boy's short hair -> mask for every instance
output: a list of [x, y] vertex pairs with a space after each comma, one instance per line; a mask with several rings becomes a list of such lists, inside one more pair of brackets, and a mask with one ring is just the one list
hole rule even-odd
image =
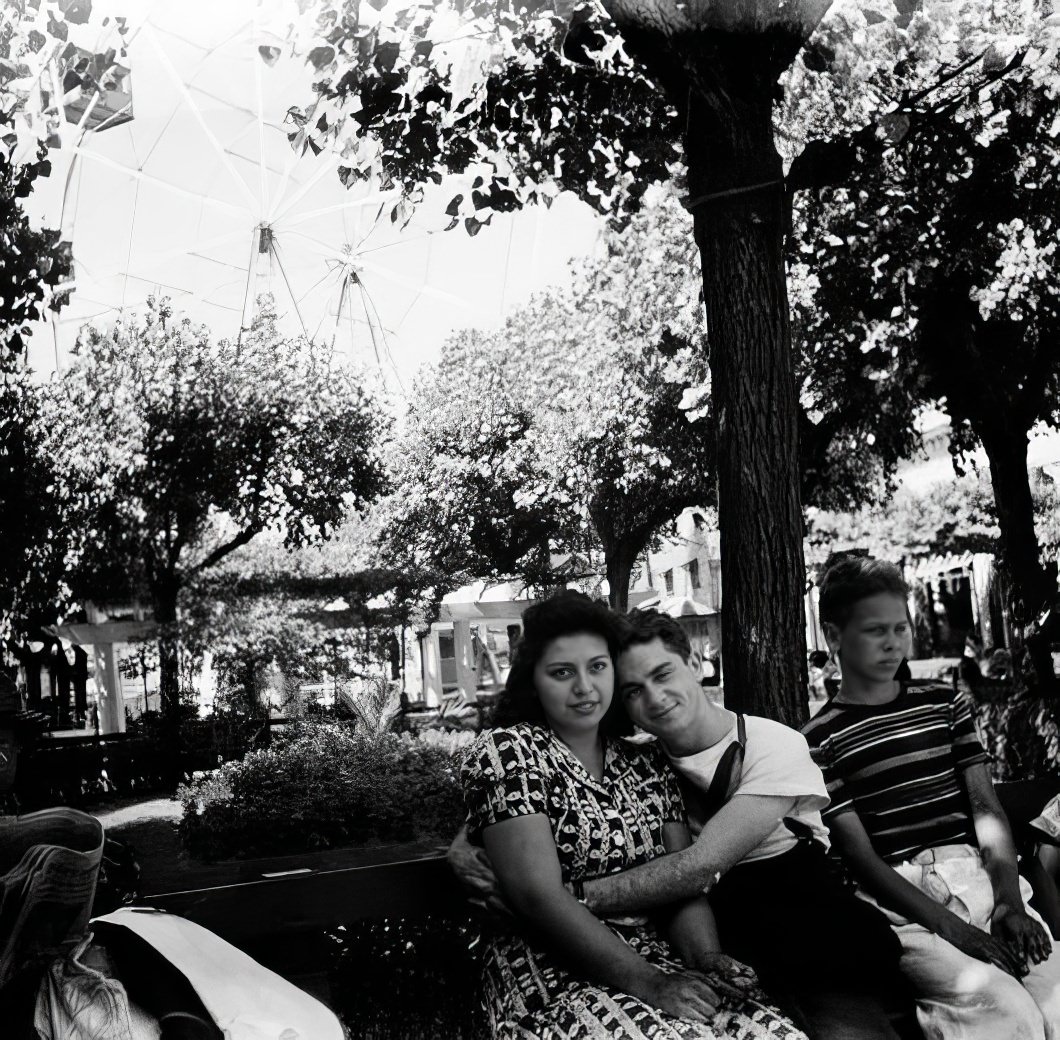
[[909, 590], [900, 570], [896, 565], [888, 561], [869, 557], [848, 555], [840, 557], [827, 565], [819, 584], [819, 616], [822, 624], [831, 623], [841, 628], [845, 626], [857, 602], [880, 593], [889, 593], [908, 599]]
[[653, 609], [641, 610], [633, 609], [623, 617], [619, 632], [619, 654], [634, 645], [641, 645], [659, 639], [667, 649], [680, 656], [687, 664], [693, 651], [687, 634], [676, 619]]

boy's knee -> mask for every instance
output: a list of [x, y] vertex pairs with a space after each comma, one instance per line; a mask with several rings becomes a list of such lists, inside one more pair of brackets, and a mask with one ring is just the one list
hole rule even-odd
[[1046, 1029], [1046, 1024], [1041, 1010], [1027, 991], [1018, 985], [1018, 992], [1008, 991], [998, 999], [996, 1018], [1004, 1030], [995, 1035], [1010, 1037], [1014, 1040], [1048, 1040], [1053, 1035], [1052, 1031]]
[[997, 1027], [996, 1036], [1014, 1040], [1046, 1040], [1048, 1034], [1042, 1012], [1034, 998], [1019, 981], [994, 966], [983, 963], [965, 967], [955, 981], [955, 1003], [962, 1005], [974, 1018], [983, 1035], [988, 1035], [987, 1028]]

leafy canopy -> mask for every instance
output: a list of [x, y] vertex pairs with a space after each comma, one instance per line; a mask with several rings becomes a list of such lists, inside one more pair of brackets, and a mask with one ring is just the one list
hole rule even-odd
[[64, 462], [60, 496], [74, 532], [68, 561], [81, 595], [105, 599], [110, 595], [173, 599], [183, 582], [209, 568], [264, 529], [279, 529], [292, 546], [322, 537], [343, 520], [350, 509], [376, 496], [384, 486], [378, 450], [389, 424], [381, 403], [349, 372], [333, 364], [327, 351], [302, 340], [283, 340], [276, 332], [271, 309], [265, 305], [243, 342], [213, 341], [205, 328], [173, 318], [165, 301], [153, 304], [144, 316], [120, 319], [109, 332], [88, 328], [79, 344], [74, 364], [48, 387], [49, 449]]
[[666, 179], [679, 154], [680, 116], [628, 54], [610, 18], [597, 5], [529, 0], [516, 4], [451, 0], [430, 4], [393, 0], [366, 5], [323, 2], [310, 5], [288, 31], [320, 75], [317, 100], [291, 114], [297, 126], [291, 135], [295, 147], [318, 149], [336, 144], [343, 153], [339, 173], [346, 183], [366, 178], [402, 187], [409, 202], [420, 201], [422, 185], [456, 174], [470, 174], [472, 185], [453, 196], [448, 213], [472, 234], [495, 213], [552, 200], [561, 190], [573, 190], [602, 213], [633, 212], [650, 184]]
[[[922, 489], [901, 488], [885, 503], [870, 505], [851, 512], [809, 510], [808, 531], [809, 558], [820, 565], [832, 551], [865, 547], [874, 556], [894, 561], [968, 552], [998, 554], [1000, 531], [991, 483], [983, 474], [972, 473]], [[1055, 481], [1038, 469], [1031, 477], [1037, 533], [1042, 544], [1055, 552], [1060, 540], [1060, 494]]]
[[[802, 70], [803, 114], [809, 102], [842, 125], [864, 120], [866, 99], [897, 98], [889, 115], [890, 138], [874, 163], [861, 168], [855, 184], [800, 198], [796, 220], [795, 312], [809, 351], [831, 356], [846, 370], [866, 374], [881, 386], [881, 408], [903, 415], [922, 403], [940, 402], [952, 418], [957, 452], [971, 448], [992, 418], [1027, 432], [1036, 422], [1060, 420], [1060, 282], [1056, 243], [1060, 188], [1060, 15], [1041, 21], [1030, 4], [1006, 2], [976, 16], [963, 5], [925, 5], [902, 33], [884, 21], [851, 34], [873, 48], [853, 66], [837, 57], [825, 71]], [[942, 88], [930, 89], [940, 55], [953, 78]], [[977, 70], [1003, 75], [984, 86]]]
[[705, 368], [698, 345], [703, 333], [696, 281], [670, 276], [675, 267], [696, 267], [684, 215], [669, 201], [645, 207], [622, 236], [607, 235], [605, 256], [579, 266], [571, 290], [541, 293], [512, 315], [497, 333], [464, 332], [448, 343], [440, 363], [421, 375], [397, 456], [396, 484], [402, 504], [391, 533], [398, 541], [417, 548], [421, 562], [450, 563], [471, 577], [520, 576], [535, 584], [548, 579], [552, 552], [578, 555], [584, 563], [600, 547], [608, 557], [621, 549], [635, 557], [656, 529], [690, 505], [713, 500], [712, 440]]

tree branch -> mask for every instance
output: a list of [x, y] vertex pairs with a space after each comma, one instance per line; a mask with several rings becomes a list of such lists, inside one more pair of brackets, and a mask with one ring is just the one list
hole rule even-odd
[[786, 182], [789, 195], [797, 191], [844, 186], [852, 181], [854, 173], [871, 161], [879, 158], [888, 146], [909, 142], [930, 123], [932, 118], [947, 118], [968, 97], [1003, 79], [1022, 64], [1027, 52], [1019, 51], [1004, 67], [986, 73], [955, 97], [947, 98], [930, 107], [918, 108], [916, 103], [953, 80], [980, 59], [980, 55], [956, 68], [947, 70], [931, 85], [911, 97], [903, 99], [893, 111], [884, 114], [890, 117], [905, 116], [909, 121], [908, 127], [896, 141], [888, 141], [885, 124], [881, 120], [856, 130], [845, 136], [826, 140], [816, 139], [809, 141], [801, 153], [793, 160]]
[[237, 535], [214, 550], [203, 560], [192, 568], [189, 572], [189, 576], [197, 574], [215, 565], [226, 556], [238, 548], [250, 542], [252, 538], [262, 531], [263, 527], [259, 523], [245, 529]]

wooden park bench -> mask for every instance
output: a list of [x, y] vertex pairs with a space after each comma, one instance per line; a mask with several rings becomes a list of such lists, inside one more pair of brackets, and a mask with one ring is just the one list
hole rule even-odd
[[327, 930], [359, 921], [467, 914], [467, 903], [445, 860], [444, 850], [433, 843], [374, 849], [334, 849], [267, 858], [194, 865], [192, 869], [145, 870], [139, 904], [177, 914], [203, 926], [321, 998], [328, 998], [326, 973], [322, 965], [328, 948]]
[[446, 864], [443, 850], [434, 845], [412, 845], [378, 849], [341, 849], [199, 865], [184, 881], [177, 875], [147, 881], [140, 902], [193, 920], [228, 938], [253, 938], [277, 929], [321, 928], [338, 921], [426, 913], [443, 905], [454, 907], [462, 903], [462, 895]]
[[320, 929], [342, 922], [373, 918], [409, 916], [462, 908], [465, 899], [445, 862], [444, 849], [423, 844], [376, 849], [340, 849], [198, 865], [191, 874], [147, 877], [138, 903], [187, 917], [237, 945], [275, 934]]

